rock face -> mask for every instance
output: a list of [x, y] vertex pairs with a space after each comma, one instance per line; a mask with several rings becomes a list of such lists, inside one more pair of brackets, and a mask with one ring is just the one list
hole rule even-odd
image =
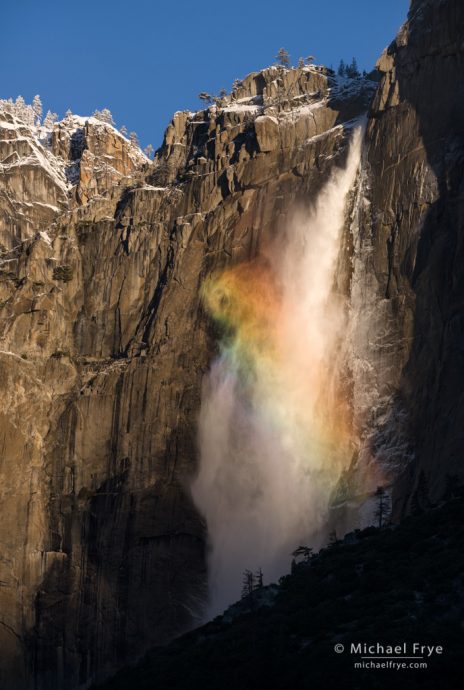
[[0, 190], [0, 241], [2, 249], [11, 249], [18, 243], [49, 227], [60, 213], [103, 193], [115, 186], [121, 178], [128, 175], [148, 161], [142, 152], [112, 127], [94, 118], [68, 117], [51, 128], [37, 127], [23, 121], [8, 102], [2, 101], [0, 105], [0, 172], [2, 184]]
[[356, 218], [352, 226], [351, 335], [355, 419], [364, 431], [360, 458], [374, 457], [394, 484], [393, 496], [396, 516], [415, 508], [425, 509], [464, 477], [461, 458], [464, 441], [464, 396], [461, 382], [464, 375], [463, 258], [464, 91], [461, 77], [464, 65], [464, 6], [457, 0], [412, 0], [408, 20], [377, 63], [382, 77], [370, 111], [366, 135], [364, 177], [358, 194]]
[[40, 142], [34, 135], [30, 126], [19, 120], [12, 114], [2, 110], [0, 130], [0, 166], [2, 184], [0, 190], [0, 214], [1, 243], [2, 249], [10, 249], [22, 240], [47, 227], [57, 215], [68, 207], [67, 185], [64, 160], [61, 165], [57, 160]]
[[2, 512], [0, 527], [0, 685], [7, 690], [54, 690], [84, 686], [190, 626], [201, 612], [206, 592], [205, 526], [192, 505], [186, 485], [197, 464], [196, 427], [202, 377], [214, 349], [214, 333], [199, 304], [199, 286], [210, 271], [255, 255], [261, 241], [276, 231], [291, 205], [310, 203], [336, 163], [343, 160], [350, 128], [344, 125], [367, 109], [374, 85], [366, 80], [335, 80], [322, 68], [273, 68], [248, 76], [233, 94], [200, 113], [176, 113], [153, 164], [137, 153], [113, 129], [88, 119], [57, 123], [42, 143], [38, 134], [6, 112], [2, 118], [1, 218], [2, 252], [0, 320], [1, 416], [0, 492]]
[[[344, 160], [351, 121], [367, 109], [375, 86], [367, 80], [336, 80], [323, 67], [273, 68], [249, 75], [232, 93], [203, 111], [176, 113], [152, 164], [112, 128], [91, 119], [69, 118], [43, 133], [3, 111], [0, 124], [0, 504], [0, 686], [6, 690], [54, 690], [83, 687], [192, 625], [201, 613], [206, 591], [205, 526], [191, 503], [187, 485], [197, 465], [196, 430], [202, 379], [215, 348], [215, 334], [199, 303], [199, 286], [211, 271], [254, 256], [262, 243], [276, 232], [292, 206], [311, 203], [335, 164]], [[462, 476], [464, 343], [463, 222], [464, 111], [463, 66], [464, 8], [459, 0], [413, 0], [407, 23], [379, 61], [381, 79], [368, 118], [363, 168], [344, 239], [339, 287], [346, 295], [349, 315], [343, 351], [355, 425], [361, 441], [347, 485], [362, 486], [367, 469], [374, 463], [392, 484], [397, 516], [440, 498]]]

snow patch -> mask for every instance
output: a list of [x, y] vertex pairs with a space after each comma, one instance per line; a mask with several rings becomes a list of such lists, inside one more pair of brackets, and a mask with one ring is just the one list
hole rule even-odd
[[257, 113], [262, 111], [262, 106], [257, 105], [245, 104], [241, 104], [237, 102], [228, 105], [221, 109], [225, 112], [246, 112]]
[[136, 190], [157, 191], [164, 191], [168, 188], [164, 187], [154, 186], [147, 184], [144, 185], [136, 188], [135, 187]]
[[47, 232], [48, 231], [41, 231], [40, 230], [39, 235], [44, 242], [50, 246], [52, 242], [50, 237]]

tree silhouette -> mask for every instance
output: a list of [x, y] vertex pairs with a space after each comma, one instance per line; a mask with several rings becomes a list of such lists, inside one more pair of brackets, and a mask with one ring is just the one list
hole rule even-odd
[[251, 570], [246, 569], [243, 573], [241, 598], [244, 598], [253, 593], [255, 579], [254, 575]]
[[261, 568], [259, 568], [254, 576], [254, 589], [261, 589], [263, 586], [263, 573]]
[[214, 97], [209, 94], [210, 93], [205, 92], [201, 92], [198, 96], [199, 99], [207, 103], [211, 103], [214, 101]]
[[303, 546], [299, 546], [297, 549], [292, 552], [293, 559], [297, 559], [298, 557], [302, 557], [304, 562], [308, 563], [310, 559], [312, 554], [313, 550], [311, 547]]
[[389, 497], [387, 493], [383, 487], [379, 486], [374, 494], [377, 502], [375, 511], [374, 516], [376, 520], [379, 529], [383, 527], [387, 522], [391, 512], [390, 507], [390, 502]]
[[360, 75], [360, 71], [359, 73], [357, 62], [355, 56], [354, 58], [353, 56], [352, 61], [349, 65], [346, 66], [345, 71], [346, 76], [350, 78], [358, 78]]

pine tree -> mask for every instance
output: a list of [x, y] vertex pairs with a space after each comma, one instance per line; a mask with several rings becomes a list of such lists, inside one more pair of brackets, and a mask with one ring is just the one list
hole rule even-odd
[[107, 124], [114, 125], [115, 124], [110, 110], [106, 108], [102, 109], [104, 110], [95, 110], [91, 117], [93, 117]]
[[243, 83], [242, 80], [238, 79], [235, 79], [233, 83], [232, 88], [233, 91], [237, 91], [241, 87]]
[[351, 63], [345, 67], [345, 75], [350, 78], [357, 78], [361, 75], [358, 69], [357, 62], [355, 57], [353, 57]]
[[144, 149], [144, 151], [145, 155], [149, 158], [151, 158], [152, 154], [153, 154], [154, 148], [151, 144], [148, 144]]
[[208, 103], [212, 103], [214, 100], [213, 96], [206, 92], [201, 92], [198, 96], [199, 99], [203, 101]]
[[119, 132], [125, 137], [127, 137], [128, 133], [127, 127], [124, 125], [123, 124], [119, 130]]
[[73, 113], [72, 113], [71, 109], [68, 109], [65, 114], [65, 118], [67, 119], [71, 119], [73, 117]]
[[241, 598], [244, 598], [253, 593], [254, 586], [254, 577], [253, 572], [247, 569], [243, 573]]
[[261, 568], [259, 568], [254, 577], [254, 590], [259, 589], [263, 587], [263, 573]]
[[103, 122], [110, 125], [114, 126], [115, 124], [110, 110], [106, 108], [104, 108], [99, 114], [99, 119]]
[[346, 66], [343, 59], [341, 59], [339, 65], [337, 72], [338, 76], [344, 77], [345, 75], [346, 77]]
[[33, 99], [32, 106], [32, 108], [36, 117], [36, 118], [39, 122], [40, 123], [42, 117], [43, 111], [42, 103], [39, 95], [35, 95]]
[[27, 106], [26, 105], [24, 98], [20, 95], [16, 98], [15, 103], [15, 114], [22, 119], [24, 119], [25, 114]]
[[31, 105], [27, 105], [23, 97], [20, 94], [16, 99], [14, 106], [14, 112], [15, 116], [22, 120], [26, 124], [30, 126], [34, 126], [35, 122], [34, 121], [35, 116]]
[[0, 103], [7, 113], [14, 114], [14, 111], [15, 107], [13, 101], [11, 97], [6, 100], [2, 99], [0, 99]]
[[378, 524], [379, 529], [383, 527], [386, 523], [390, 515], [390, 503], [389, 498], [387, 493], [383, 487], [379, 486], [374, 494], [376, 498], [377, 502], [376, 509], [374, 513], [374, 516]]
[[315, 59], [316, 58], [312, 55], [310, 55], [305, 58], [308, 65], [313, 63]]
[[52, 128], [54, 123], [58, 120], [58, 115], [48, 110], [43, 122], [44, 128], [45, 126], [48, 130]]
[[132, 131], [129, 136], [130, 143], [134, 146], [139, 148], [140, 146], [138, 137], [136, 133], [137, 132]]
[[306, 564], [310, 560], [313, 550], [311, 547], [304, 546], [300, 546], [294, 551], [293, 551], [292, 555], [295, 559], [301, 556]]
[[298, 66], [299, 68], [303, 68], [305, 65], [305, 61], [303, 57], [300, 57], [298, 60]]
[[277, 63], [285, 67], [290, 67], [290, 56], [288, 52], [284, 47], [280, 48], [276, 56]]
[[227, 92], [225, 88], [221, 88], [219, 94], [219, 98], [223, 98], [227, 96]]

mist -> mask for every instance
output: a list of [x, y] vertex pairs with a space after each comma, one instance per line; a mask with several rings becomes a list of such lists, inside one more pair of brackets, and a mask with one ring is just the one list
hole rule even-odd
[[221, 327], [220, 352], [204, 380], [199, 424], [200, 470], [192, 485], [192, 497], [207, 523], [209, 539], [210, 616], [218, 613], [240, 596], [243, 569], [263, 569], [265, 582], [273, 581], [289, 569], [292, 550], [300, 544], [319, 546], [329, 510], [330, 497], [342, 471], [350, 462], [350, 433], [333, 379], [336, 344], [344, 323], [343, 310], [333, 290], [334, 279], [348, 193], [354, 185], [361, 155], [362, 127], [354, 128], [345, 167], [335, 169], [310, 210], [296, 212], [277, 240], [254, 260], [213, 275], [204, 285], [203, 298], [206, 309]]

